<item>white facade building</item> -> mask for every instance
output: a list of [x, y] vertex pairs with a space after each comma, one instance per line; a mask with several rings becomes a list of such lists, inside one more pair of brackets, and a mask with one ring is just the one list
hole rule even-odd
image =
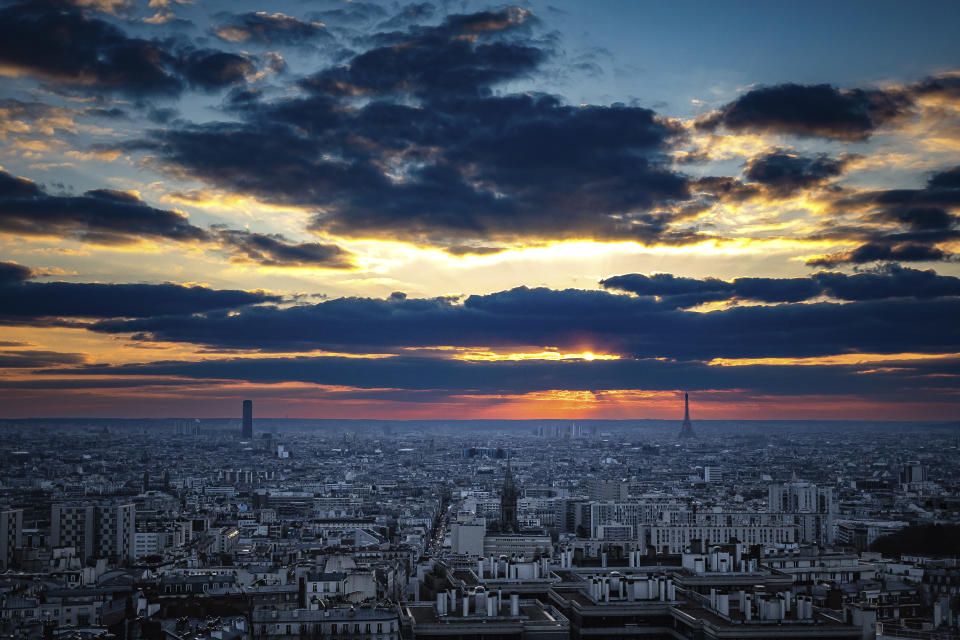
[[486, 532], [486, 521], [482, 518], [473, 518], [468, 520], [460, 521], [453, 523], [451, 544], [453, 553], [468, 555], [472, 557], [479, 557], [483, 555], [484, 547], [484, 536]]

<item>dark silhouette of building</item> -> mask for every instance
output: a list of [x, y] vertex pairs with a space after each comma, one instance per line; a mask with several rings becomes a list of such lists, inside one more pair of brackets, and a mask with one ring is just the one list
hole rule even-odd
[[510, 532], [515, 533], [519, 531], [517, 511], [518, 495], [518, 491], [513, 481], [509, 457], [508, 456], [503, 488], [501, 495], [501, 508], [500, 531], [505, 533]]
[[695, 436], [690, 419], [689, 408], [689, 393], [684, 393], [685, 403], [685, 409], [684, 418], [679, 435], [682, 438], [691, 438]]
[[252, 407], [252, 400], [244, 400], [242, 407], [242, 430], [241, 437], [244, 439], [253, 439]]

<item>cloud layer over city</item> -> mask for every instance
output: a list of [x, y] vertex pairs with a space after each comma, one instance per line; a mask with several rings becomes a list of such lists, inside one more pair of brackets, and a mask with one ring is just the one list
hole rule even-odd
[[[892, 69], [854, 56], [831, 70], [815, 63], [777, 78], [774, 67], [716, 60], [691, 45], [688, 79], [622, 35], [603, 36], [604, 17], [587, 15], [579, 4], [516, 6], [342, 3], [276, 5], [38, 1], [6, 4], [0, 13], [0, 394], [12, 415], [130, 415], [139, 404], [156, 415], [176, 415], [179, 397], [197, 414], [221, 415], [239, 393], [256, 397], [268, 413], [309, 417], [538, 417], [678, 417], [678, 397], [690, 390], [706, 416], [946, 419], [960, 406], [960, 58], [934, 46], [947, 37], [934, 29], [910, 67]], [[849, 44], [828, 45], [842, 58]]]

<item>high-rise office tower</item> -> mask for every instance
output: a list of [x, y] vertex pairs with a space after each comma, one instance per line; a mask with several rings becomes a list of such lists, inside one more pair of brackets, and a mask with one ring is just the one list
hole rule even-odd
[[685, 403], [685, 409], [684, 418], [679, 435], [682, 438], [688, 438], [695, 436], [690, 419], [689, 408], [689, 397], [688, 393], [684, 393]]
[[242, 406], [242, 430], [241, 437], [244, 439], [252, 439], [253, 437], [252, 400], [244, 400]]

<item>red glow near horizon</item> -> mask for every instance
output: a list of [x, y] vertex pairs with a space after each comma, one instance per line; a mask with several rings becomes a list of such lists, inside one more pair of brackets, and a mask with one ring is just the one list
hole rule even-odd
[[[239, 417], [241, 399], [253, 399], [257, 418], [423, 420], [487, 419], [492, 420], [581, 419], [633, 420], [646, 419], [677, 420], [682, 419], [682, 391], [655, 391], [621, 390], [600, 392], [556, 391], [511, 395], [451, 395], [429, 401], [408, 401], [376, 398], [374, 392], [356, 391], [360, 397], [344, 397], [344, 390], [333, 390], [297, 383], [271, 385], [237, 385], [164, 388], [59, 391], [56, 403], [43, 391], [0, 392], [6, 418], [69, 417], [161, 418], [170, 417], [224, 418]], [[757, 396], [745, 391], [692, 391], [691, 396], [692, 420], [952, 420], [960, 407], [960, 399], [948, 396], [941, 402], [879, 402], [852, 396]]]

